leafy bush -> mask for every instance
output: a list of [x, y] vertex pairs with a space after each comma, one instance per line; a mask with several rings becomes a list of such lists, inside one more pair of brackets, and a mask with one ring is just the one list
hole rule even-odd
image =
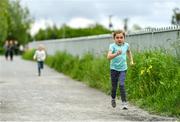
[[31, 49], [33, 50], [27, 50], [24, 54], [23, 52], [22, 58], [25, 59], [29, 60], [33, 60], [33, 56], [35, 52], [35, 49]]

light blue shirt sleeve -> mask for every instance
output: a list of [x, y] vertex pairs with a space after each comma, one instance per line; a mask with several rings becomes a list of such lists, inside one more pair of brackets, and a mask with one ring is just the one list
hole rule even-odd
[[109, 51], [113, 51], [112, 45], [109, 45]]
[[115, 50], [114, 49], [113, 44], [110, 44], [109, 47], [109, 51], [112, 51], [113, 54]]

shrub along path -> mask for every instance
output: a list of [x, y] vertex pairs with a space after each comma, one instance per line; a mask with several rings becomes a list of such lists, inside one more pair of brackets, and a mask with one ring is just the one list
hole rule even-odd
[[37, 76], [36, 62], [26, 61], [23, 60], [19, 57], [15, 57], [13, 61], [5, 61], [4, 57], [0, 57], [0, 121], [71, 121], [69, 120], [78, 121], [84, 121], [82, 120], [91, 121], [129, 121], [133, 120], [138, 121], [175, 121], [175, 118], [164, 117], [152, 115], [132, 105], [129, 105], [129, 110], [122, 110], [121, 107], [120, 100], [117, 101], [117, 108], [112, 108], [110, 104], [110, 97], [103, 93], [99, 91], [89, 87], [82, 83], [74, 80], [49, 68], [45, 66], [41, 77]]

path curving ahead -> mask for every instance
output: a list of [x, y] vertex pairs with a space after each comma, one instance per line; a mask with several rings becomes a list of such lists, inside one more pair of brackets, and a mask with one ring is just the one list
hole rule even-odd
[[175, 121], [174, 118], [155, 116], [156, 115], [151, 115], [144, 111], [134, 106], [129, 105], [129, 110], [122, 110], [121, 107], [120, 100], [119, 100], [115, 109], [111, 107], [110, 102], [110, 97], [99, 91], [95, 89], [91, 88], [80, 82], [73, 80], [70, 78], [51, 69], [46, 66], [42, 73], [41, 77], [37, 77], [36, 62], [26, 61], [23, 60], [19, 57], [15, 57], [13, 61], [5, 61], [4, 57], [0, 57], [0, 121], [133, 121]]

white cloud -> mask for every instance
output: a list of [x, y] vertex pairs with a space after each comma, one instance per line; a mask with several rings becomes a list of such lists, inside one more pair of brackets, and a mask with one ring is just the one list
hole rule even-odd
[[30, 32], [31, 35], [35, 35], [40, 29], [46, 29], [47, 27], [51, 27], [55, 24], [52, 23], [54, 22], [50, 20], [41, 19], [36, 21], [34, 22], [36, 23], [32, 24]]
[[[31, 35], [35, 35], [40, 29], [46, 29], [48, 27], [52, 27], [55, 23], [58, 27], [60, 27], [60, 24], [52, 22], [54, 21], [51, 20], [41, 19], [36, 21], [34, 22], [36, 23], [32, 24], [31, 29], [30, 31]], [[95, 24], [95, 21], [85, 18], [78, 17], [76, 18], [71, 19], [67, 24], [66, 22], [66, 24], [71, 27], [76, 28], [84, 28], [89, 26], [90, 25]]]
[[171, 25], [171, 19], [173, 12], [173, 8], [180, 6], [180, 0], [147, 0], [149, 1], [143, 0], [21, 0], [22, 5], [28, 7], [32, 16], [36, 19], [32, 29], [32, 33], [35, 33], [40, 27], [44, 28], [46, 24], [43, 24], [45, 20], [53, 22], [57, 25], [60, 25], [65, 23], [75, 28], [80, 27], [85, 27], [95, 22], [103, 25], [108, 28], [109, 22], [109, 15], [113, 15], [112, 22], [114, 29], [123, 29], [123, 19], [127, 18], [129, 19], [128, 23], [129, 29], [133, 24], [137, 24], [142, 27], [147, 27], [151, 26], [156, 27], [168, 26]]
[[95, 24], [95, 21], [85, 18], [79, 17], [75, 18], [73, 18], [66, 24], [69, 25], [70, 27], [77, 28], [84, 28], [90, 25]]

